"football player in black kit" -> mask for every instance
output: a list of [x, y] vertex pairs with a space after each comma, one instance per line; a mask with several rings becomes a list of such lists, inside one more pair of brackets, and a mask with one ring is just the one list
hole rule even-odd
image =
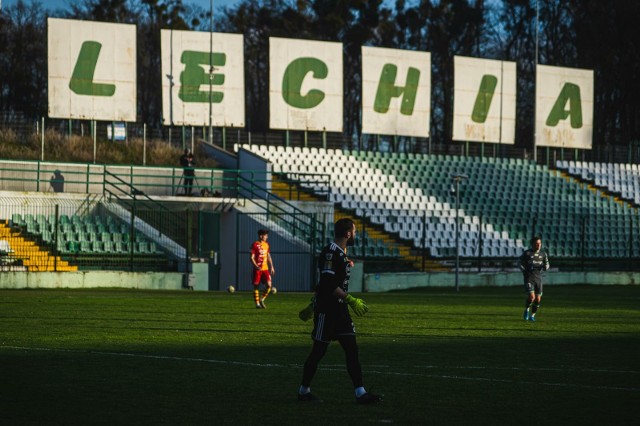
[[520, 268], [523, 273], [525, 290], [527, 294], [526, 307], [523, 316], [523, 320], [535, 321], [535, 317], [538, 310], [543, 292], [542, 273], [549, 269], [549, 262], [547, 253], [541, 250], [542, 243], [540, 236], [536, 236], [531, 239], [531, 248], [525, 251], [520, 257]]
[[331, 341], [337, 340], [345, 351], [347, 371], [353, 383], [356, 403], [361, 404], [374, 404], [382, 401], [381, 396], [366, 391], [364, 387], [356, 340], [355, 327], [349, 314], [349, 306], [358, 317], [363, 315], [369, 310], [363, 300], [352, 296], [348, 292], [350, 274], [353, 263], [347, 256], [347, 246], [353, 246], [356, 232], [355, 223], [350, 219], [344, 218], [337, 221], [334, 226], [334, 241], [323, 249], [318, 259], [320, 278], [316, 288], [314, 302], [300, 312], [300, 318], [306, 321], [313, 315], [314, 323], [312, 334], [313, 344], [312, 349], [304, 365], [302, 380], [298, 393], [298, 401], [321, 402], [321, 400], [311, 393], [310, 385], [321, 360], [324, 356]]

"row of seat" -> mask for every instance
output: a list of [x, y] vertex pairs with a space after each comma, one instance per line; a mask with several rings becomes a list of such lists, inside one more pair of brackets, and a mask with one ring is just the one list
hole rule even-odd
[[[398, 215], [408, 215], [420, 224], [425, 216], [443, 222], [455, 216], [455, 203], [459, 202], [458, 214], [461, 221], [482, 219], [483, 226], [499, 224], [499, 235], [494, 235], [495, 239], [504, 242], [497, 247], [524, 249], [526, 242], [533, 232], [547, 231], [541, 226], [535, 227], [534, 222], [542, 223], [547, 219], [560, 225], [567, 231], [564, 235], [584, 236], [593, 234], [598, 240], [606, 234], [620, 236], [629, 231], [626, 222], [615, 220], [596, 224], [592, 219], [585, 224], [574, 217], [587, 215], [591, 218], [616, 217], [627, 217], [637, 222], [637, 211], [559, 174], [555, 170], [523, 160], [474, 158], [417, 154], [371, 153], [339, 151], [324, 152], [320, 149], [278, 147], [252, 147], [247, 148], [262, 155], [283, 171], [292, 175], [311, 168], [317, 172], [331, 174], [331, 200], [368, 218], [419, 247], [423, 239], [420, 227], [407, 229], [396, 225]], [[451, 172], [464, 174], [470, 177], [460, 183], [459, 194], [452, 193]], [[562, 248], [557, 237], [551, 233], [543, 235], [548, 246]], [[621, 245], [612, 241], [608, 248], [614, 255]], [[436, 237], [436, 228], [426, 229], [429, 237]], [[318, 155], [318, 161], [314, 165], [309, 159], [315, 159], [314, 155]]]
[[138, 255], [160, 255], [164, 252], [153, 242], [148, 241], [142, 234], [136, 233], [133, 241], [129, 232], [130, 228], [127, 224], [119, 223], [110, 216], [88, 215], [83, 216], [75, 215], [70, 216], [64, 215], [57, 216], [53, 215], [12, 214], [9, 225], [22, 229], [25, 233], [45, 247], [56, 247], [59, 253], [66, 254], [115, 254], [130, 253], [131, 249]]
[[132, 247], [135, 255], [160, 255], [163, 253], [154, 242], [137, 242], [128, 243], [124, 242], [98, 241], [58, 241], [56, 246], [59, 253], [66, 255], [91, 254], [130, 254]]
[[[431, 196], [422, 191], [412, 187], [406, 182], [398, 180], [395, 176], [386, 174], [381, 170], [360, 161], [355, 160], [342, 151], [333, 151], [331, 157], [323, 156], [323, 162], [315, 165], [315, 170], [319, 172], [329, 172], [332, 176], [331, 200], [340, 204], [343, 208], [356, 210], [356, 214], [374, 211], [381, 214], [367, 214], [373, 223], [385, 226], [388, 217], [393, 217], [397, 211], [414, 211], [421, 216], [424, 211], [431, 213], [440, 220], [446, 221], [455, 215], [450, 204], [437, 202], [435, 197]], [[303, 163], [311, 150], [283, 148], [267, 149], [254, 146], [243, 147], [264, 156], [283, 171], [293, 175], [309, 168]], [[374, 197], [368, 196], [359, 191], [361, 182], [378, 182], [378, 185], [366, 185], [370, 188], [385, 188], [399, 196], [387, 200], [384, 196]], [[400, 237], [412, 242], [419, 236], [416, 230], [409, 233], [403, 233]], [[334, 170], [344, 170], [344, 164], [350, 164], [349, 173], [346, 177], [344, 173], [336, 175]], [[507, 241], [502, 242], [506, 248], [516, 243]], [[497, 241], [501, 241], [501, 235], [490, 236]]]
[[632, 202], [637, 205], [640, 205], [640, 167], [636, 164], [599, 163], [595, 162], [565, 161], [558, 160], [556, 163], [557, 168], [566, 172], [583, 180], [588, 181], [599, 187], [606, 187], [612, 193], [619, 194], [623, 198]]

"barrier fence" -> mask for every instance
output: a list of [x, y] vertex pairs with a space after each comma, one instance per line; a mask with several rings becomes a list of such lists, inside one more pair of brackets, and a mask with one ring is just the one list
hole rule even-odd
[[[3, 210], [9, 218], [0, 223], [0, 262], [4, 271], [55, 272], [85, 270], [162, 271], [177, 271], [184, 267], [187, 243], [187, 233], [177, 228], [184, 226], [177, 222], [174, 213], [150, 209], [143, 203], [132, 200], [128, 207], [102, 199], [88, 199], [83, 202], [59, 201], [55, 204], [42, 200], [34, 203], [26, 209], [23, 203], [12, 203], [4, 200]], [[170, 237], [164, 232], [172, 227], [176, 230]]]
[[[123, 123], [127, 140], [135, 138], [161, 140], [182, 149], [192, 146], [195, 140], [205, 140], [230, 151], [234, 144], [250, 144], [296, 146], [311, 146], [327, 148], [371, 151], [442, 154], [478, 157], [493, 157], [531, 159], [536, 158], [538, 163], [553, 166], [557, 160], [591, 161], [617, 163], [640, 163], [640, 141], [633, 140], [626, 144], [607, 144], [594, 146], [592, 150], [585, 150], [545, 147], [538, 147], [535, 156], [530, 148], [513, 145], [457, 141], [434, 142], [427, 138], [423, 138], [366, 134], [350, 136], [339, 133], [276, 130], [254, 131], [237, 128], [210, 128], [206, 126], [166, 126], [152, 127], [142, 123]], [[46, 131], [55, 131], [61, 136], [80, 136], [92, 137], [95, 128], [95, 137], [101, 140], [108, 140], [108, 129], [114, 123], [106, 122], [93, 123], [87, 120], [72, 120], [26, 117], [20, 114], [11, 114], [0, 112], [0, 132], [10, 132], [22, 139], [41, 136], [43, 127]], [[42, 160], [46, 159], [46, 138], [43, 142], [44, 156]]]

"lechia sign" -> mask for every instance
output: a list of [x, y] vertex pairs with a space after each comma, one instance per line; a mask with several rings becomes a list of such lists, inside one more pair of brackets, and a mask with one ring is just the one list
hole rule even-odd
[[136, 121], [136, 30], [134, 25], [117, 24], [48, 18], [48, 100], [50, 117], [59, 118], [92, 119], [110, 121]]
[[[136, 26], [48, 18], [49, 117], [120, 121], [136, 121]], [[245, 127], [243, 35], [169, 30], [161, 30], [163, 123], [167, 125], [209, 125], [228, 127]], [[342, 43], [281, 38], [269, 38], [269, 88], [270, 128], [278, 129], [341, 132], [343, 128], [344, 95], [343, 48]], [[429, 137], [431, 109], [431, 53], [384, 48], [362, 47], [362, 131], [366, 133], [422, 137]], [[515, 143], [516, 93], [516, 63], [455, 56], [454, 61], [454, 107], [453, 140], [511, 144]], [[591, 149], [594, 89], [593, 71], [538, 65], [536, 87], [536, 145]]]
[[516, 63], [494, 60], [471, 58], [456, 56], [454, 60], [454, 111], [453, 140], [511, 144], [515, 144], [516, 94]]

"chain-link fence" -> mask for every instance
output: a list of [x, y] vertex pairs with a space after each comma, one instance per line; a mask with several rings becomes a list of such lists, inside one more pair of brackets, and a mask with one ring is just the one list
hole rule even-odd
[[145, 201], [132, 198], [127, 201], [90, 196], [73, 199], [52, 199], [33, 197], [28, 199], [5, 197], [2, 201], [2, 217], [7, 218], [0, 222], [0, 257], [3, 270], [39, 272], [46, 271], [107, 270], [142, 271], [176, 271], [184, 269], [190, 233], [186, 232], [189, 220], [180, 221], [180, 216], [173, 212], [163, 211]]
[[[123, 123], [126, 138], [156, 139], [184, 148], [190, 146], [197, 139], [207, 140], [227, 150], [231, 150], [235, 144], [259, 144], [264, 145], [303, 146], [370, 151], [443, 154], [477, 157], [536, 159], [538, 163], [554, 167], [556, 160], [567, 160], [621, 163], [640, 163], [640, 141], [635, 140], [625, 144], [614, 145], [610, 144], [596, 146], [591, 150], [584, 150], [544, 147], [537, 147], [535, 156], [532, 149], [515, 145], [452, 141], [436, 143], [427, 138], [365, 134], [359, 135], [349, 135], [337, 133], [277, 130], [251, 131], [241, 128], [210, 128], [206, 126], [158, 126], [152, 127], [140, 122]], [[55, 131], [62, 135], [74, 135], [91, 137], [95, 133], [96, 138], [103, 140], [108, 139], [109, 128], [114, 123], [106, 122], [92, 122], [88, 120], [72, 120], [26, 117], [18, 113], [11, 114], [0, 112], [0, 131], [9, 131], [22, 139], [41, 134], [42, 129]]]

